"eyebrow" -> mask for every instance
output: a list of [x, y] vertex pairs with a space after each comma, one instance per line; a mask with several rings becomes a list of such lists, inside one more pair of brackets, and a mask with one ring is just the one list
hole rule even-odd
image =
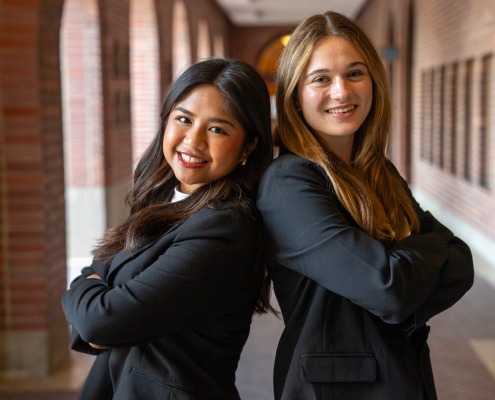
[[[312, 71], [305, 76], [305, 78], [306, 78], [312, 75], [320, 73], [326, 73], [331, 72], [331, 70], [327, 68], [320, 68], [322, 69], [317, 69]], [[347, 65], [346, 68], [352, 68], [358, 66], [362, 66], [366, 68], [367, 70], [367, 66], [364, 62], [358, 61], [354, 62], [353, 62]]]
[[[223, 119], [219, 118], [210, 118], [210, 121], [216, 123], [221, 123], [226, 124], [235, 128], [234, 124], [228, 120]], [[174, 109], [175, 111], [179, 111], [190, 116], [195, 116], [195, 114], [188, 110], [184, 108], [179, 106]]]

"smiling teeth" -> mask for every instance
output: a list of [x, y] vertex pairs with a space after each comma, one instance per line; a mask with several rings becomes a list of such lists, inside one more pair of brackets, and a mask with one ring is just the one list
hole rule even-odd
[[205, 163], [205, 160], [198, 158], [187, 155], [183, 153], [181, 153], [182, 158], [187, 162], [190, 163], [194, 163], [198, 164]]
[[354, 104], [349, 106], [338, 108], [334, 108], [329, 110], [328, 112], [332, 114], [344, 113], [349, 111], [355, 108]]

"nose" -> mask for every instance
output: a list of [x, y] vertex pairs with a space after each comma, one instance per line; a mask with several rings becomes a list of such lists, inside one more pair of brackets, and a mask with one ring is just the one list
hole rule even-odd
[[346, 81], [343, 77], [337, 77], [333, 79], [330, 89], [330, 94], [332, 98], [332, 99], [339, 100], [344, 100], [348, 97], [350, 89], [347, 82]]
[[184, 143], [193, 149], [203, 149], [206, 143], [205, 136], [205, 130], [202, 126], [198, 125], [196, 126], [192, 126], [187, 132], [184, 138]]

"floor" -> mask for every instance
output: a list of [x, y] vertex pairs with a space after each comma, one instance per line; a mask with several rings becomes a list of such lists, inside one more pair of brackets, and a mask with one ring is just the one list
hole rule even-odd
[[[495, 288], [493, 279], [486, 279], [486, 275], [481, 273], [476, 276], [474, 287], [454, 307], [430, 321], [432, 328], [429, 341], [439, 400], [491, 400], [495, 398]], [[282, 322], [272, 315], [264, 315], [253, 320], [252, 331], [243, 353], [237, 375], [239, 391], [243, 400], [269, 400], [273, 398], [271, 376], [274, 350], [282, 328]], [[70, 363], [49, 379], [38, 381], [0, 381], [0, 400], [75, 400], [77, 392], [92, 361], [92, 357], [73, 354]]]

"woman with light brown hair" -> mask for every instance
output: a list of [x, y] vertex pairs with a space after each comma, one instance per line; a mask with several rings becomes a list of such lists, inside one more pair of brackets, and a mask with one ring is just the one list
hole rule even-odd
[[469, 248], [428, 212], [422, 210], [413, 197], [406, 183], [386, 156], [391, 124], [391, 103], [386, 74], [378, 54], [365, 33], [353, 22], [341, 14], [328, 12], [307, 18], [296, 28], [280, 60], [277, 81], [277, 134], [281, 143], [281, 154], [266, 171], [260, 184], [257, 204], [262, 214], [267, 236], [269, 269], [285, 324], [276, 357], [274, 376], [275, 398], [284, 400], [329, 399], [383, 400], [436, 399], [427, 343], [429, 319], [454, 304], [473, 284], [473, 264]]

